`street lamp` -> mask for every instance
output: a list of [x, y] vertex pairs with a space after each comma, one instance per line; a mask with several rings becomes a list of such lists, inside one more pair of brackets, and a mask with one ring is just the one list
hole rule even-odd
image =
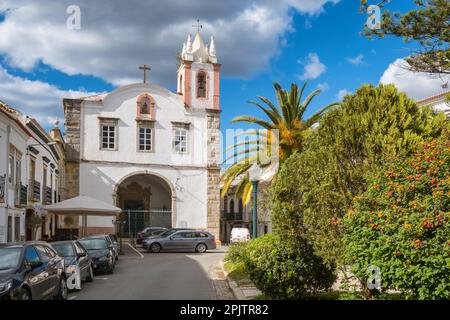
[[257, 237], [257, 226], [258, 222], [257, 217], [257, 194], [258, 184], [261, 177], [261, 169], [257, 163], [253, 163], [249, 170], [249, 178], [252, 184], [253, 194], [253, 218], [252, 216], [253, 224], [253, 230], [252, 234], [254, 239], [258, 238]]

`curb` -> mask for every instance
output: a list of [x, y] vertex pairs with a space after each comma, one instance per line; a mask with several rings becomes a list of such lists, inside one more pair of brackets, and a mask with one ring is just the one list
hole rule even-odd
[[223, 258], [220, 262], [220, 267], [221, 265], [222, 270], [225, 275], [226, 280], [233, 293], [233, 294], [237, 300], [250, 300], [249, 298], [245, 296], [243, 292], [239, 287], [237, 283], [228, 276], [230, 274], [225, 270], [224, 265], [224, 263]]

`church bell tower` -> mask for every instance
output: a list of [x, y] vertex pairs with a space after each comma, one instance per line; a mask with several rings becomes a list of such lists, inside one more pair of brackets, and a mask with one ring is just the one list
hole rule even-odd
[[220, 96], [220, 65], [217, 60], [215, 39], [212, 35], [209, 46], [204, 43], [199, 31], [195, 35], [193, 42], [190, 34], [183, 46], [180, 58], [180, 65], [177, 76], [177, 93], [183, 96], [185, 107], [190, 108], [216, 109], [220, 109], [220, 104], [219, 100]]

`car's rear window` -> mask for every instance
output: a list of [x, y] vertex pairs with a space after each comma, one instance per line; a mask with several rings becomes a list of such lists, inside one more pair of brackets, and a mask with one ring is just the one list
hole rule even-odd
[[75, 256], [75, 252], [72, 244], [70, 243], [52, 243], [53, 247], [57, 252], [59, 256], [64, 257], [73, 257]]
[[4, 270], [16, 268], [18, 266], [21, 253], [22, 249], [20, 248], [0, 248], [0, 270]]
[[89, 239], [83, 239], [79, 241], [87, 250], [100, 250], [107, 249], [107, 247], [108, 247], [105, 239], [101, 238], [93, 238]]

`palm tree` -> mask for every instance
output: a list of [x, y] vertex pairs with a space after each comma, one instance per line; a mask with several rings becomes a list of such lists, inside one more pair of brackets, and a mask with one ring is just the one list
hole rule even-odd
[[[249, 130], [244, 134], [257, 136], [255, 140], [237, 143], [227, 149], [235, 149], [233, 155], [226, 159], [224, 162], [239, 156], [242, 157], [238, 160], [225, 171], [221, 178], [223, 185], [222, 196], [226, 194], [233, 181], [240, 177], [242, 178], [237, 187], [236, 192], [237, 196], [242, 197], [244, 204], [249, 203], [252, 187], [248, 175], [244, 175], [256, 160], [262, 168], [267, 167], [271, 164], [263, 164], [259, 162], [258, 153], [265, 152], [269, 158], [273, 143], [278, 143], [278, 157], [281, 163], [294, 153], [302, 151], [304, 139], [307, 133], [313, 125], [317, 123], [323, 114], [332, 107], [339, 104], [333, 103], [323, 108], [307, 120], [303, 120], [304, 114], [314, 97], [322, 91], [316, 90], [308, 96], [302, 102], [302, 98], [307, 82], [300, 89], [296, 83], [292, 83], [289, 91], [283, 89], [279, 83], [274, 83], [275, 92], [278, 106], [265, 97], [258, 97], [259, 101], [249, 101], [249, 103], [257, 106], [269, 118], [266, 120], [248, 115], [235, 117], [232, 122], [245, 122], [258, 125], [266, 130]], [[243, 150], [238, 150], [238, 148], [242, 149], [242, 145], [247, 147]], [[278, 130], [278, 135], [274, 134], [274, 130]]]

